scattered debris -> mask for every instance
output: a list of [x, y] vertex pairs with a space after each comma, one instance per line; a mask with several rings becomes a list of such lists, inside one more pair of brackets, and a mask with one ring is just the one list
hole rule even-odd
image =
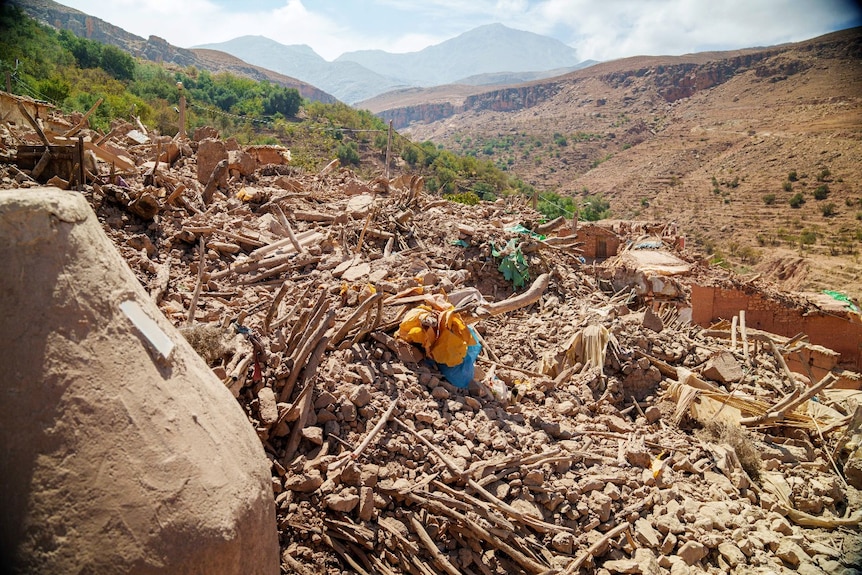
[[[729, 279], [687, 259], [682, 242], [643, 234], [662, 226], [618, 224], [613, 235], [596, 227], [576, 235], [562, 221], [533, 231], [539, 215], [515, 197], [469, 207], [430, 196], [417, 176], [366, 181], [334, 162], [316, 174], [290, 167], [288, 150], [228, 145], [209, 129], [190, 141], [130, 135], [134, 126], [117, 124], [106, 136], [81, 127], [79, 132], [99, 162], [87, 173], [84, 194], [125, 260], [168, 318], [184, 332], [241, 405], [270, 459], [284, 571], [313, 573], [545, 573], [846, 572], [862, 564], [859, 396], [831, 394], [859, 383], [857, 350], [834, 349], [825, 368], [812, 369], [813, 341], [765, 322], [762, 307], [806, 313], [757, 285]], [[15, 142], [36, 139], [28, 125], [9, 120], [3, 128], [2, 187], [27, 189], [41, 175], [15, 158]], [[478, 353], [468, 387], [452, 386], [436, 364], [459, 365], [475, 343]], [[842, 305], [843, 320], [854, 334], [859, 314]]]

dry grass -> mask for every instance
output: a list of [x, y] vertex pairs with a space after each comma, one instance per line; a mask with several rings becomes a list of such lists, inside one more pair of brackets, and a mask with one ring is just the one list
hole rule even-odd
[[183, 327], [179, 330], [185, 338], [196, 352], [210, 365], [224, 355], [227, 350], [225, 331], [221, 326], [215, 325], [196, 325], [189, 327]]
[[714, 443], [721, 443], [729, 445], [734, 449], [742, 467], [752, 480], [759, 480], [762, 460], [747, 431], [738, 426], [730, 425], [720, 422], [713, 421], [706, 424], [704, 428], [695, 432], [700, 439]]

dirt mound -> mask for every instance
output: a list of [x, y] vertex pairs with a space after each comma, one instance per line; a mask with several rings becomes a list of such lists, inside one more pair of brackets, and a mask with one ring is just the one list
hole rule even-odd
[[4, 571], [16, 573], [59, 572], [270, 574], [278, 572], [278, 546], [268, 470], [261, 446], [231, 396], [155, 307], [101, 229], [82, 195], [50, 188], [0, 192], [0, 259], [4, 271], [0, 283], [4, 306], [0, 327], [4, 372], [7, 376], [0, 403], [2, 423], [2, 551]]

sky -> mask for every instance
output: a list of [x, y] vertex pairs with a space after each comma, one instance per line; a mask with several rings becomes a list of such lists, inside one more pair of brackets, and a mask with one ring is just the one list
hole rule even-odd
[[862, 8], [855, 0], [238, 0], [60, 0], [60, 3], [99, 18], [142, 37], [158, 36], [177, 46], [187, 48], [203, 44], [223, 42], [243, 35], [261, 35], [286, 45], [306, 44], [329, 62], [347, 51], [378, 49], [396, 53], [415, 52], [485, 24], [502, 23], [508, 27], [553, 37], [576, 49], [580, 60], [608, 60], [637, 55], [669, 55], [773, 45], [812, 38], [832, 31], [862, 25]]

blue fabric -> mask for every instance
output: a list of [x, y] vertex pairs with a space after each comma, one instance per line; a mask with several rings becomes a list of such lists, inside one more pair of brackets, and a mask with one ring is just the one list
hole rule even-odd
[[482, 348], [477, 335], [472, 326], [469, 329], [477, 343], [468, 347], [465, 357], [461, 364], [451, 367], [437, 362], [437, 366], [442, 375], [454, 386], [460, 388], [467, 388], [469, 384], [473, 379], [475, 363]]

